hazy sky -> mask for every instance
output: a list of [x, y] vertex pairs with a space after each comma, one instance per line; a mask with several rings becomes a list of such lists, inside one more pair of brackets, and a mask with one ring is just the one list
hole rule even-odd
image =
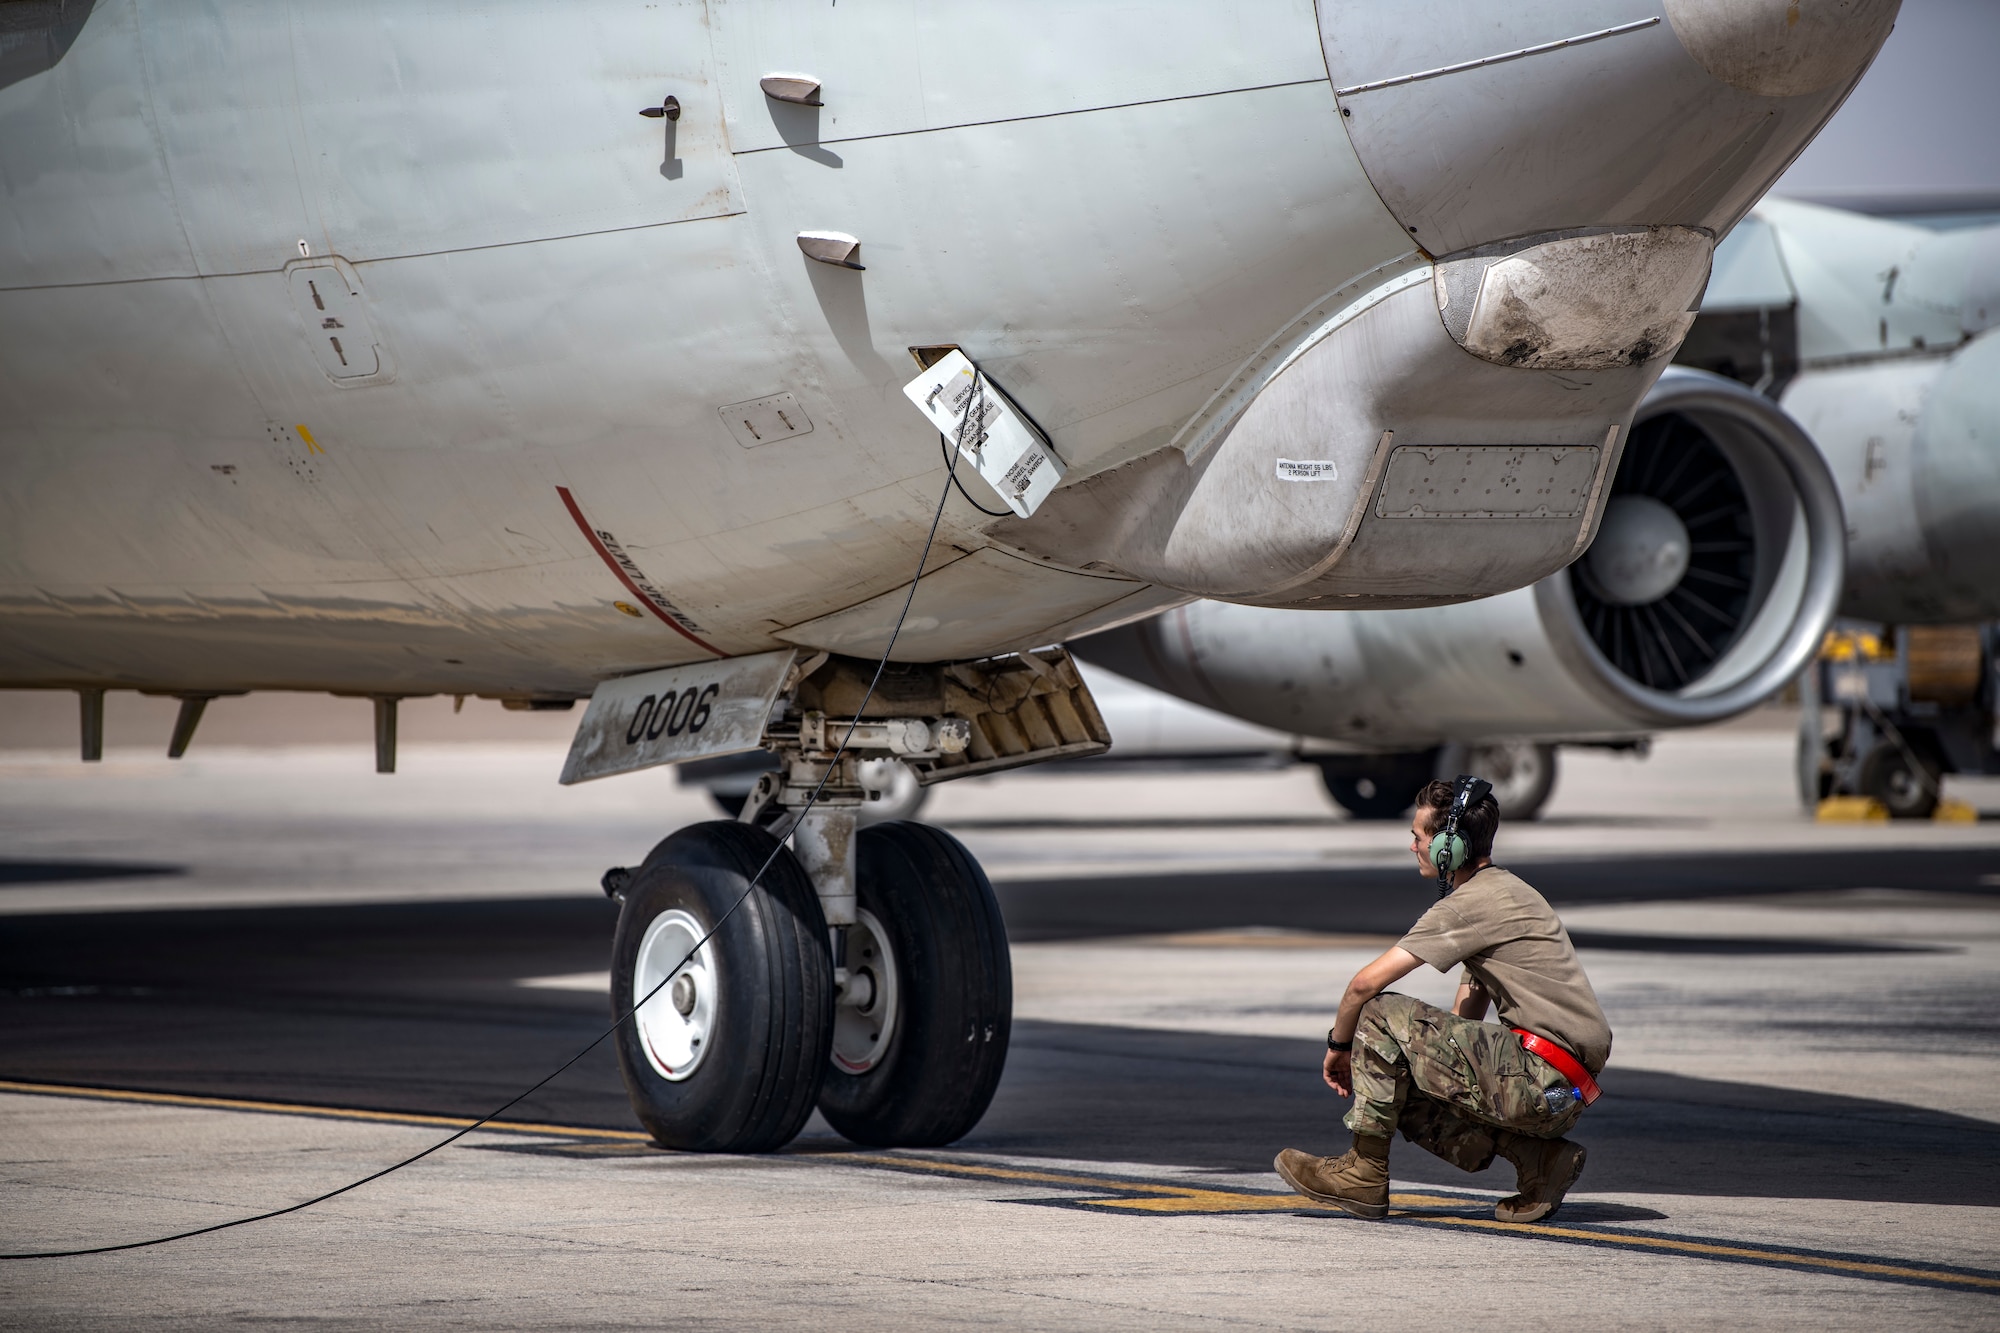
[[1773, 190], [1780, 194], [1982, 191], [2000, 194], [2000, 0], [1903, 0], [1897, 25], [1874, 64], [1848, 101]]

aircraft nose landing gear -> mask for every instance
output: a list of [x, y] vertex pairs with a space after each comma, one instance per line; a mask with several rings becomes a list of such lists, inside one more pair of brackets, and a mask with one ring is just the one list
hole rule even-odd
[[[998, 1088], [1011, 1031], [1011, 970], [1003, 919], [988, 879], [967, 849], [943, 830], [900, 820], [861, 827], [865, 764], [893, 758], [927, 782], [1108, 748], [1108, 732], [1066, 654], [1054, 652], [899, 670], [866, 695], [853, 662], [820, 657], [766, 729], [763, 742], [780, 760], [747, 797], [739, 821], [695, 824], [670, 835], [636, 871], [607, 871], [603, 887], [623, 904], [614, 947], [613, 1013], [651, 994], [617, 1036], [620, 1062], [639, 1119], [663, 1146], [707, 1151], [769, 1151], [791, 1140], [816, 1104], [835, 1131], [868, 1145], [936, 1146], [955, 1141], [976, 1126]], [[881, 706], [851, 728], [836, 719], [866, 698]]]

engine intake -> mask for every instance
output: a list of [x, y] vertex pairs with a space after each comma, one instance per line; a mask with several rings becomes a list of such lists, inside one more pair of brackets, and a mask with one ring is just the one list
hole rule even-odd
[[1662, 376], [1637, 413], [1611, 484], [1613, 497], [1582, 559], [1529, 588], [1451, 606], [1323, 613], [1201, 602], [1073, 644], [1078, 656], [1189, 700], [1274, 728], [1322, 739], [1334, 750], [1381, 754], [1459, 743], [1606, 739], [1721, 720], [1769, 698], [1807, 664], [1831, 619], [1841, 589], [1844, 529], [1839, 493], [1815, 445], [1783, 410], [1737, 382], [1676, 366]]
[[1796, 422], [1765, 397], [1720, 376], [1675, 366], [1664, 375], [1637, 412], [1599, 532], [1581, 561], [1535, 587], [1537, 606], [1556, 653], [1612, 705], [1654, 725], [1682, 725], [1725, 718], [1770, 696], [1808, 662], [1839, 600], [1845, 528], [1837, 489], [1817, 449]]

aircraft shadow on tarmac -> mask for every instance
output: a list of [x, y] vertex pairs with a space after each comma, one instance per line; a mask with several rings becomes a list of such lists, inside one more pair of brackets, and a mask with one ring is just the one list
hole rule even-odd
[[[1281, 814], [1128, 816], [954, 816], [944, 826], [954, 831], [976, 832], [1058, 830], [1077, 831], [1291, 828], [1343, 827], [1356, 824], [1357, 820], [1330, 812], [1321, 815]], [[1571, 828], [1700, 828], [1710, 821], [1696, 817], [1628, 815], [1551, 816], [1536, 821], [1537, 826]], [[1390, 846], [1395, 845], [1400, 829], [1388, 820], [1373, 825], [1384, 830]]]
[[1292, 828], [1324, 828], [1337, 826], [1345, 822], [1333, 815], [1257, 814], [1204, 816], [1192, 815], [1107, 817], [1103, 816], [965, 817], [954, 817], [946, 827], [954, 831], [979, 832], [1058, 830], [1079, 831]]
[[28, 860], [0, 859], [0, 887], [36, 885], [186, 875], [187, 867], [179, 865], [66, 859], [62, 860]]
[[[1604, 1078], [1605, 1095], [1586, 1115], [1573, 1135], [1591, 1151], [1585, 1191], [1989, 1205], [2000, 1195], [2000, 1125], [1883, 1102], [1616, 1068]], [[1281, 1146], [1337, 1153], [1348, 1141], [1339, 1119], [1348, 1106], [1320, 1083], [1321, 1045], [1311, 1041], [1028, 1022], [1016, 1024], [1014, 1054], [994, 1107], [962, 1148], [1015, 1154], [1202, 1167], [1221, 1172], [1263, 1172]], [[1503, 1190], [1512, 1187], [1506, 1164], [1471, 1177], [1400, 1141], [1391, 1155], [1398, 1179]]]
[[[1354, 934], [1400, 935], [1434, 900], [1433, 888], [1404, 869], [1328, 867], [1064, 878], [1004, 882], [996, 886], [1013, 940], [1040, 941], [1216, 930], [1254, 926]], [[1990, 870], [1990, 849], [1735, 853], [1507, 862], [1557, 906], [1828, 892], [1880, 887], [2000, 898], [2000, 889], [1980, 881]], [[1870, 943], [1723, 941], [1711, 951], [1816, 952], [1831, 949], [1869, 951]], [[1697, 946], [1688, 938], [1599, 933], [1583, 937], [1610, 948], [1657, 947], [1681, 953]]]
[[[484, 1113], [547, 1072], [605, 1027], [605, 1000], [595, 994], [520, 988], [519, 978], [604, 968], [614, 907], [582, 895], [547, 899], [15, 916], [0, 931], [0, 1077], [457, 1116]], [[1264, 1172], [1278, 1147], [1339, 1148], [1344, 1104], [1319, 1083], [1320, 1045], [1310, 1041], [1021, 1020], [997, 1101], [961, 1149], [1089, 1161], [1145, 1163], [1230, 1173]], [[1592, 1150], [1585, 1190], [1987, 1205], [2000, 1196], [2000, 1125], [1896, 1103], [1622, 1069], [1614, 1064], [1577, 1135]], [[1011, 883], [1000, 887], [1016, 937], [1055, 939], [1256, 925], [1348, 932], [1399, 933], [1430, 897], [1406, 875], [1379, 871], [1247, 872], [1203, 885], [1201, 877]], [[1682, 858], [1677, 865], [1573, 863], [1528, 868], [1559, 902], [1892, 885], [1969, 894], [1983, 870], [1982, 852], [1908, 853], [1871, 865], [1867, 855]], [[629, 1129], [632, 1114], [607, 1045], [510, 1117]], [[1394, 1163], [1401, 1179], [1506, 1188], [1501, 1171], [1470, 1178], [1403, 1144]], [[821, 1151], [838, 1143], [820, 1127], [808, 1137]]]

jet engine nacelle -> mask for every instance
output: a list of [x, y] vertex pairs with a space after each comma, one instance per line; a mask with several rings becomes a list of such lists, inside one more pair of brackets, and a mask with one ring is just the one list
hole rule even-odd
[[1076, 643], [1078, 655], [1176, 695], [1261, 724], [1365, 750], [1405, 750], [1499, 738], [1590, 739], [1716, 721], [1755, 705], [1782, 687], [1809, 660], [1836, 609], [1842, 579], [1842, 507], [1831, 476], [1811, 440], [1781, 408], [1731, 380], [1677, 367], [1664, 374], [1636, 414], [1596, 539], [1578, 562], [1532, 586], [1485, 600], [1441, 607], [1315, 615], [1204, 601]]

